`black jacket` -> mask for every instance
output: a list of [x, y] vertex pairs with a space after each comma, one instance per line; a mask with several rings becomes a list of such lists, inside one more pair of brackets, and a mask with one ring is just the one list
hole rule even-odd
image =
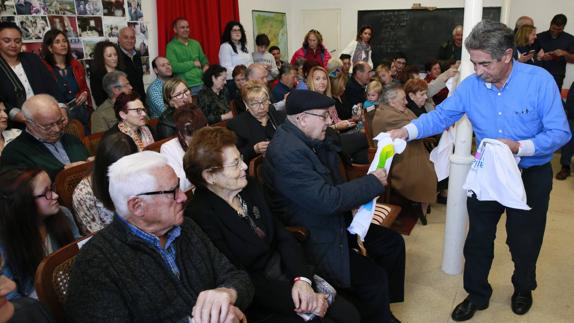
[[123, 70], [127, 75], [127, 77], [133, 89], [141, 98], [145, 98], [146, 95], [144, 87], [143, 78], [143, 70], [141, 58], [140, 54], [136, 50], [136, 54], [131, 58], [121, 49], [118, 44], [117, 50], [122, 61], [124, 66]]
[[365, 86], [363, 86], [356, 81], [352, 76], [347, 83], [342, 99], [343, 103], [342, 106], [337, 106], [338, 117], [342, 120], [350, 119], [352, 116], [352, 108], [355, 104], [360, 103], [362, 104], [365, 100]]
[[160, 254], [139, 238], [130, 232], [126, 224], [116, 218], [111, 224], [99, 232], [82, 248], [72, 267], [67, 299], [64, 307], [70, 322], [123, 322], [183, 322], [186, 317], [190, 316], [198, 295], [202, 291], [222, 287], [234, 288], [238, 295], [236, 305], [243, 310], [250, 304], [253, 294], [253, 287], [246, 273], [237, 269], [217, 249], [193, 221], [186, 218], [181, 226], [181, 235], [175, 240], [177, 264], [180, 272], [179, 278], [171, 272]]

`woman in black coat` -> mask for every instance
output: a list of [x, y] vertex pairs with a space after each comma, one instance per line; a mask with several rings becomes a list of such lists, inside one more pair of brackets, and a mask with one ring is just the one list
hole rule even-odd
[[312, 314], [316, 321], [333, 322], [359, 322], [359, 314], [353, 306], [339, 296], [335, 297], [313, 291], [316, 286], [313, 273], [307, 263], [302, 250], [293, 236], [274, 219], [257, 184], [246, 178], [246, 165], [241, 159], [240, 153], [235, 146], [235, 137], [231, 131], [218, 127], [206, 127], [195, 132], [184, 158], [184, 167], [187, 177], [196, 187], [193, 198], [186, 209], [185, 214], [195, 220], [218, 248], [235, 265], [246, 270], [249, 274], [255, 287], [255, 295], [253, 303], [247, 310], [246, 314], [251, 322], [305, 322], [299, 315]]

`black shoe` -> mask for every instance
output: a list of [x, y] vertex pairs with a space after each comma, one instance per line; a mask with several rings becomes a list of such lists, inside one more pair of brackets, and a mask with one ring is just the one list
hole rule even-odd
[[532, 305], [533, 300], [531, 291], [525, 292], [521, 292], [515, 291], [511, 298], [511, 308], [514, 313], [518, 315], [522, 315], [528, 312]]
[[568, 177], [570, 176], [571, 171], [569, 167], [562, 166], [561, 170], [556, 174], [555, 178], [558, 180], [564, 180]]
[[467, 296], [464, 301], [457, 305], [453, 311], [451, 316], [454, 321], [464, 321], [468, 320], [473, 317], [474, 313], [478, 310], [483, 310], [488, 308], [488, 302], [486, 305], [480, 306], [475, 305], [470, 299], [470, 296]]
[[423, 226], [427, 225], [427, 219], [426, 214], [425, 214], [421, 212], [419, 215], [419, 220], [420, 218], [421, 223]]
[[447, 204], [447, 197], [439, 195], [437, 198], [437, 203], [442, 204]]
[[392, 323], [401, 323], [400, 319], [399, 321], [391, 312], [391, 318], [389, 322]]

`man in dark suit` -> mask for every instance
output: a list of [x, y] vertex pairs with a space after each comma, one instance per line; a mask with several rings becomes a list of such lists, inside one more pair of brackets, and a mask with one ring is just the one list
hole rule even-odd
[[365, 101], [365, 88], [369, 81], [370, 81], [372, 68], [365, 62], [358, 62], [353, 67], [352, 76], [347, 83], [345, 91], [343, 95], [343, 102], [342, 109], [337, 110], [338, 115], [341, 120], [347, 120], [353, 117], [352, 108], [355, 104], [362, 103]]
[[143, 81], [143, 71], [141, 57], [139, 53], [135, 50], [136, 38], [134, 29], [130, 27], [125, 27], [120, 30], [118, 40], [118, 45], [119, 49], [118, 52], [124, 64], [124, 71], [127, 75], [127, 77], [135, 92], [141, 97], [145, 97], [145, 93]]

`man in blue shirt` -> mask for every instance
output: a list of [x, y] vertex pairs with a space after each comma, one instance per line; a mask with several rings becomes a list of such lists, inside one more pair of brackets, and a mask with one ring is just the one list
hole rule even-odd
[[165, 109], [165, 106], [163, 98], [163, 86], [165, 82], [173, 77], [172, 67], [168, 59], [162, 56], [157, 56], [152, 62], [152, 68], [157, 77], [149, 86], [146, 92], [146, 102], [149, 108], [150, 118], [158, 118]]
[[454, 123], [466, 113], [473, 126], [478, 143], [484, 138], [495, 138], [505, 143], [514, 154], [521, 157], [519, 164], [530, 211], [507, 208], [495, 201], [479, 201], [474, 194], [466, 200], [469, 217], [469, 229], [464, 248], [465, 263], [464, 274], [464, 287], [469, 296], [453, 310], [452, 317], [456, 322], [470, 319], [477, 310], [482, 310], [488, 307], [492, 289], [487, 279], [494, 255], [494, 242], [497, 224], [502, 213], [506, 212], [507, 241], [515, 267], [512, 279], [514, 290], [511, 303], [512, 312], [521, 315], [527, 313], [532, 304], [532, 292], [536, 287], [535, 269], [543, 238], [550, 192], [552, 187], [552, 171], [550, 163], [553, 153], [569, 140], [571, 136], [558, 91], [552, 76], [541, 68], [513, 61], [513, 32], [502, 23], [484, 20], [475, 26], [465, 43], [476, 73], [468, 77], [458, 86], [455, 92], [433, 111], [423, 115], [401, 129], [391, 130], [391, 136], [395, 138], [418, 139], [437, 134]]

